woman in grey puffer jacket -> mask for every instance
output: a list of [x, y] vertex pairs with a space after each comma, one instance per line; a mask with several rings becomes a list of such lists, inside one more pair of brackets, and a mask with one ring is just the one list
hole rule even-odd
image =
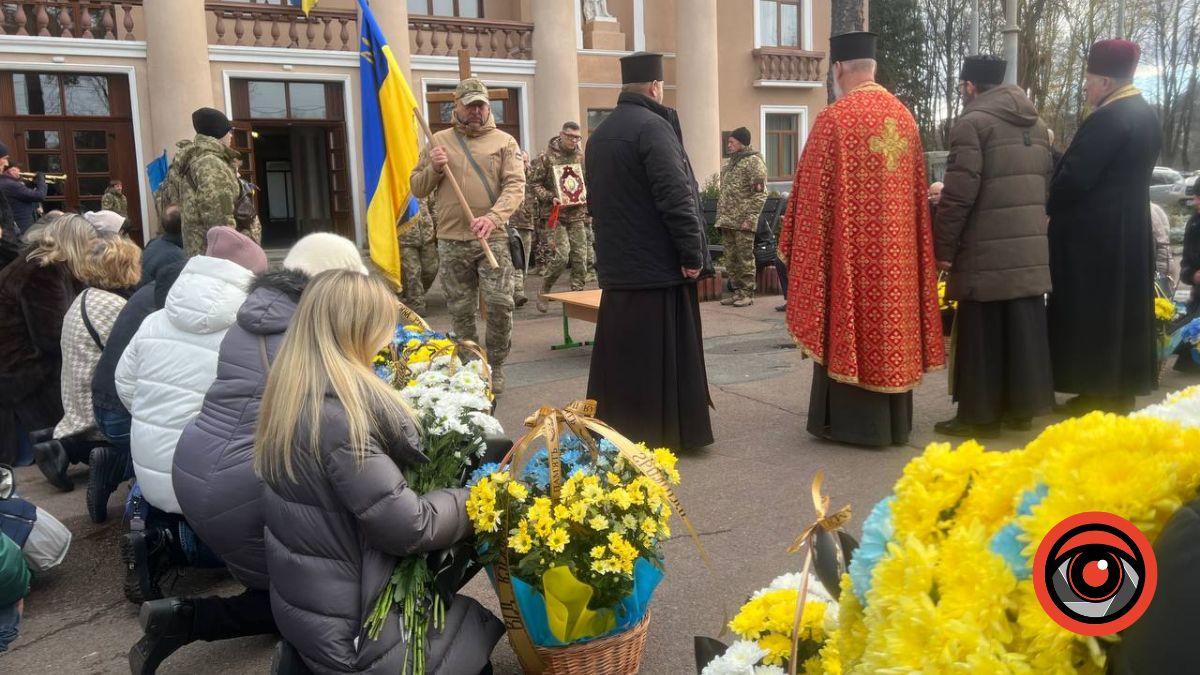
[[[472, 536], [465, 510], [466, 489], [445, 489], [419, 495], [409, 489], [400, 467], [425, 462], [414, 421], [399, 396], [370, 370], [372, 357], [391, 339], [398, 316], [397, 302], [384, 281], [352, 272], [334, 271], [317, 275], [307, 287], [267, 380], [256, 437], [256, 469], [264, 481], [265, 538], [272, 610], [281, 634], [297, 649], [306, 665], [318, 675], [361, 673], [393, 675], [404, 670], [407, 651], [399, 619], [393, 615], [376, 641], [367, 638], [363, 626], [399, 557], [443, 550]], [[500, 621], [471, 598], [456, 595], [448, 605], [444, 630], [431, 632], [424, 648], [429, 675], [472, 675], [490, 670], [489, 655], [504, 630]]]

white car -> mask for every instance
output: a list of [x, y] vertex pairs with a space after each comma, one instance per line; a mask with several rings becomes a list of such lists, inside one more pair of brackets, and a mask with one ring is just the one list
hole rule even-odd
[[1150, 200], [1162, 207], [1169, 208], [1187, 201], [1185, 181], [1180, 173], [1167, 167], [1154, 167], [1150, 189]]

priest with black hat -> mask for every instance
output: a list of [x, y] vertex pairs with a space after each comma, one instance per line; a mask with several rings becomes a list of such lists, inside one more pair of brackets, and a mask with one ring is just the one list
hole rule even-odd
[[585, 172], [588, 177], [589, 205], [595, 236], [596, 266], [602, 294], [588, 385], [588, 397], [597, 401], [597, 416], [634, 441], [678, 451], [708, 445], [713, 441], [709, 411], [710, 407], [696, 281], [712, 271], [698, 186], [684, 147], [677, 112], [663, 104], [664, 83], [662, 54], [636, 53], [620, 59], [623, 85], [615, 110], [589, 138]]
[[1118, 38], [1096, 42], [1089, 51], [1084, 91], [1090, 111], [1056, 169], [1048, 199], [1050, 267], [1053, 288], [1047, 310], [1055, 390], [1077, 394], [1059, 410], [1072, 416], [1096, 410], [1123, 413], [1133, 409], [1135, 396], [1149, 393], [1155, 386], [1158, 372], [1153, 310], [1155, 261], [1149, 202], [1149, 184], [1162, 143], [1161, 128], [1154, 110], [1132, 83], [1141, 50], [1135, 43]]
[[815, 361], [808, 417], [808, 431], [821, 438], [863, 446], [902, 445], [908, 443], [912, 422], [912, 393], [927, 372], [944, 366], [944, 351], [923, 150], [918, 127], [910, 112], [897, 98], [875, 82], [875, 34], [856, 31], [833, 37], [829, 48], [837, 101], [817, 116], [800, 159], [779, 241], [779, 256], [788, 266], [787, 324], [795, 342]]
[[1050, 412], [1054, 403], [1044, 294], [1051, 290], [1045, 202], [1053, 167], [1049, 135], [1033, 103], [1016, 84], [1003, 85], [1007, 61], [991, 55], [967, 56], [959, 78], [959, 90], [966, 107], [950, 131], [950, 152], [934, 226], [936, 256], [939, 268], [948, 275], [946, 296], [956, 302], [951, 390], [958, 403], [957, 417], [934, 426], [940, 434], [972, 438], [996, 437], [1003, 426], [1027, 430], [1033, 417]]

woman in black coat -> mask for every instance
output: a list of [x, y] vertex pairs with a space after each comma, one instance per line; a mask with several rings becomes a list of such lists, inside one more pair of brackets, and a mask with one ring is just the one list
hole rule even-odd
[[80, 272], [91, 244], [96, 236], [94, 228], [80, 215], [65, 215], [46, 226], [29, 248], [0, 272], [0, 463], [30, 464], [33, 459], [29, 441], [46, 439], [63, 414], [60, 392], [61, 351], [60, 344], [63, 317], [75, 297], [84, 287]]

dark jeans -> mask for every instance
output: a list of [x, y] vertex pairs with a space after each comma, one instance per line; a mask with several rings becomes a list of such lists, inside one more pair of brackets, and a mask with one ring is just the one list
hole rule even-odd
[[126, 461], [126, 473], [121, 480], [127, 480], [133, 477], [133, 467], [130, 459], [130, 438], [131, 416], [127, 413], [121, 413], [98, 407], [94, 407], [94, 415], [99, 429], [107, 439], [109, 443]]
[[265, 634], [277, 634], [278, 630], [271, 611], [270, 596], [267, 590], [248, 589], [238, 595], [230, 597], [213, 596], [193, 599], [193, 624], [191, 636], [194, 640], [213, 641]]

